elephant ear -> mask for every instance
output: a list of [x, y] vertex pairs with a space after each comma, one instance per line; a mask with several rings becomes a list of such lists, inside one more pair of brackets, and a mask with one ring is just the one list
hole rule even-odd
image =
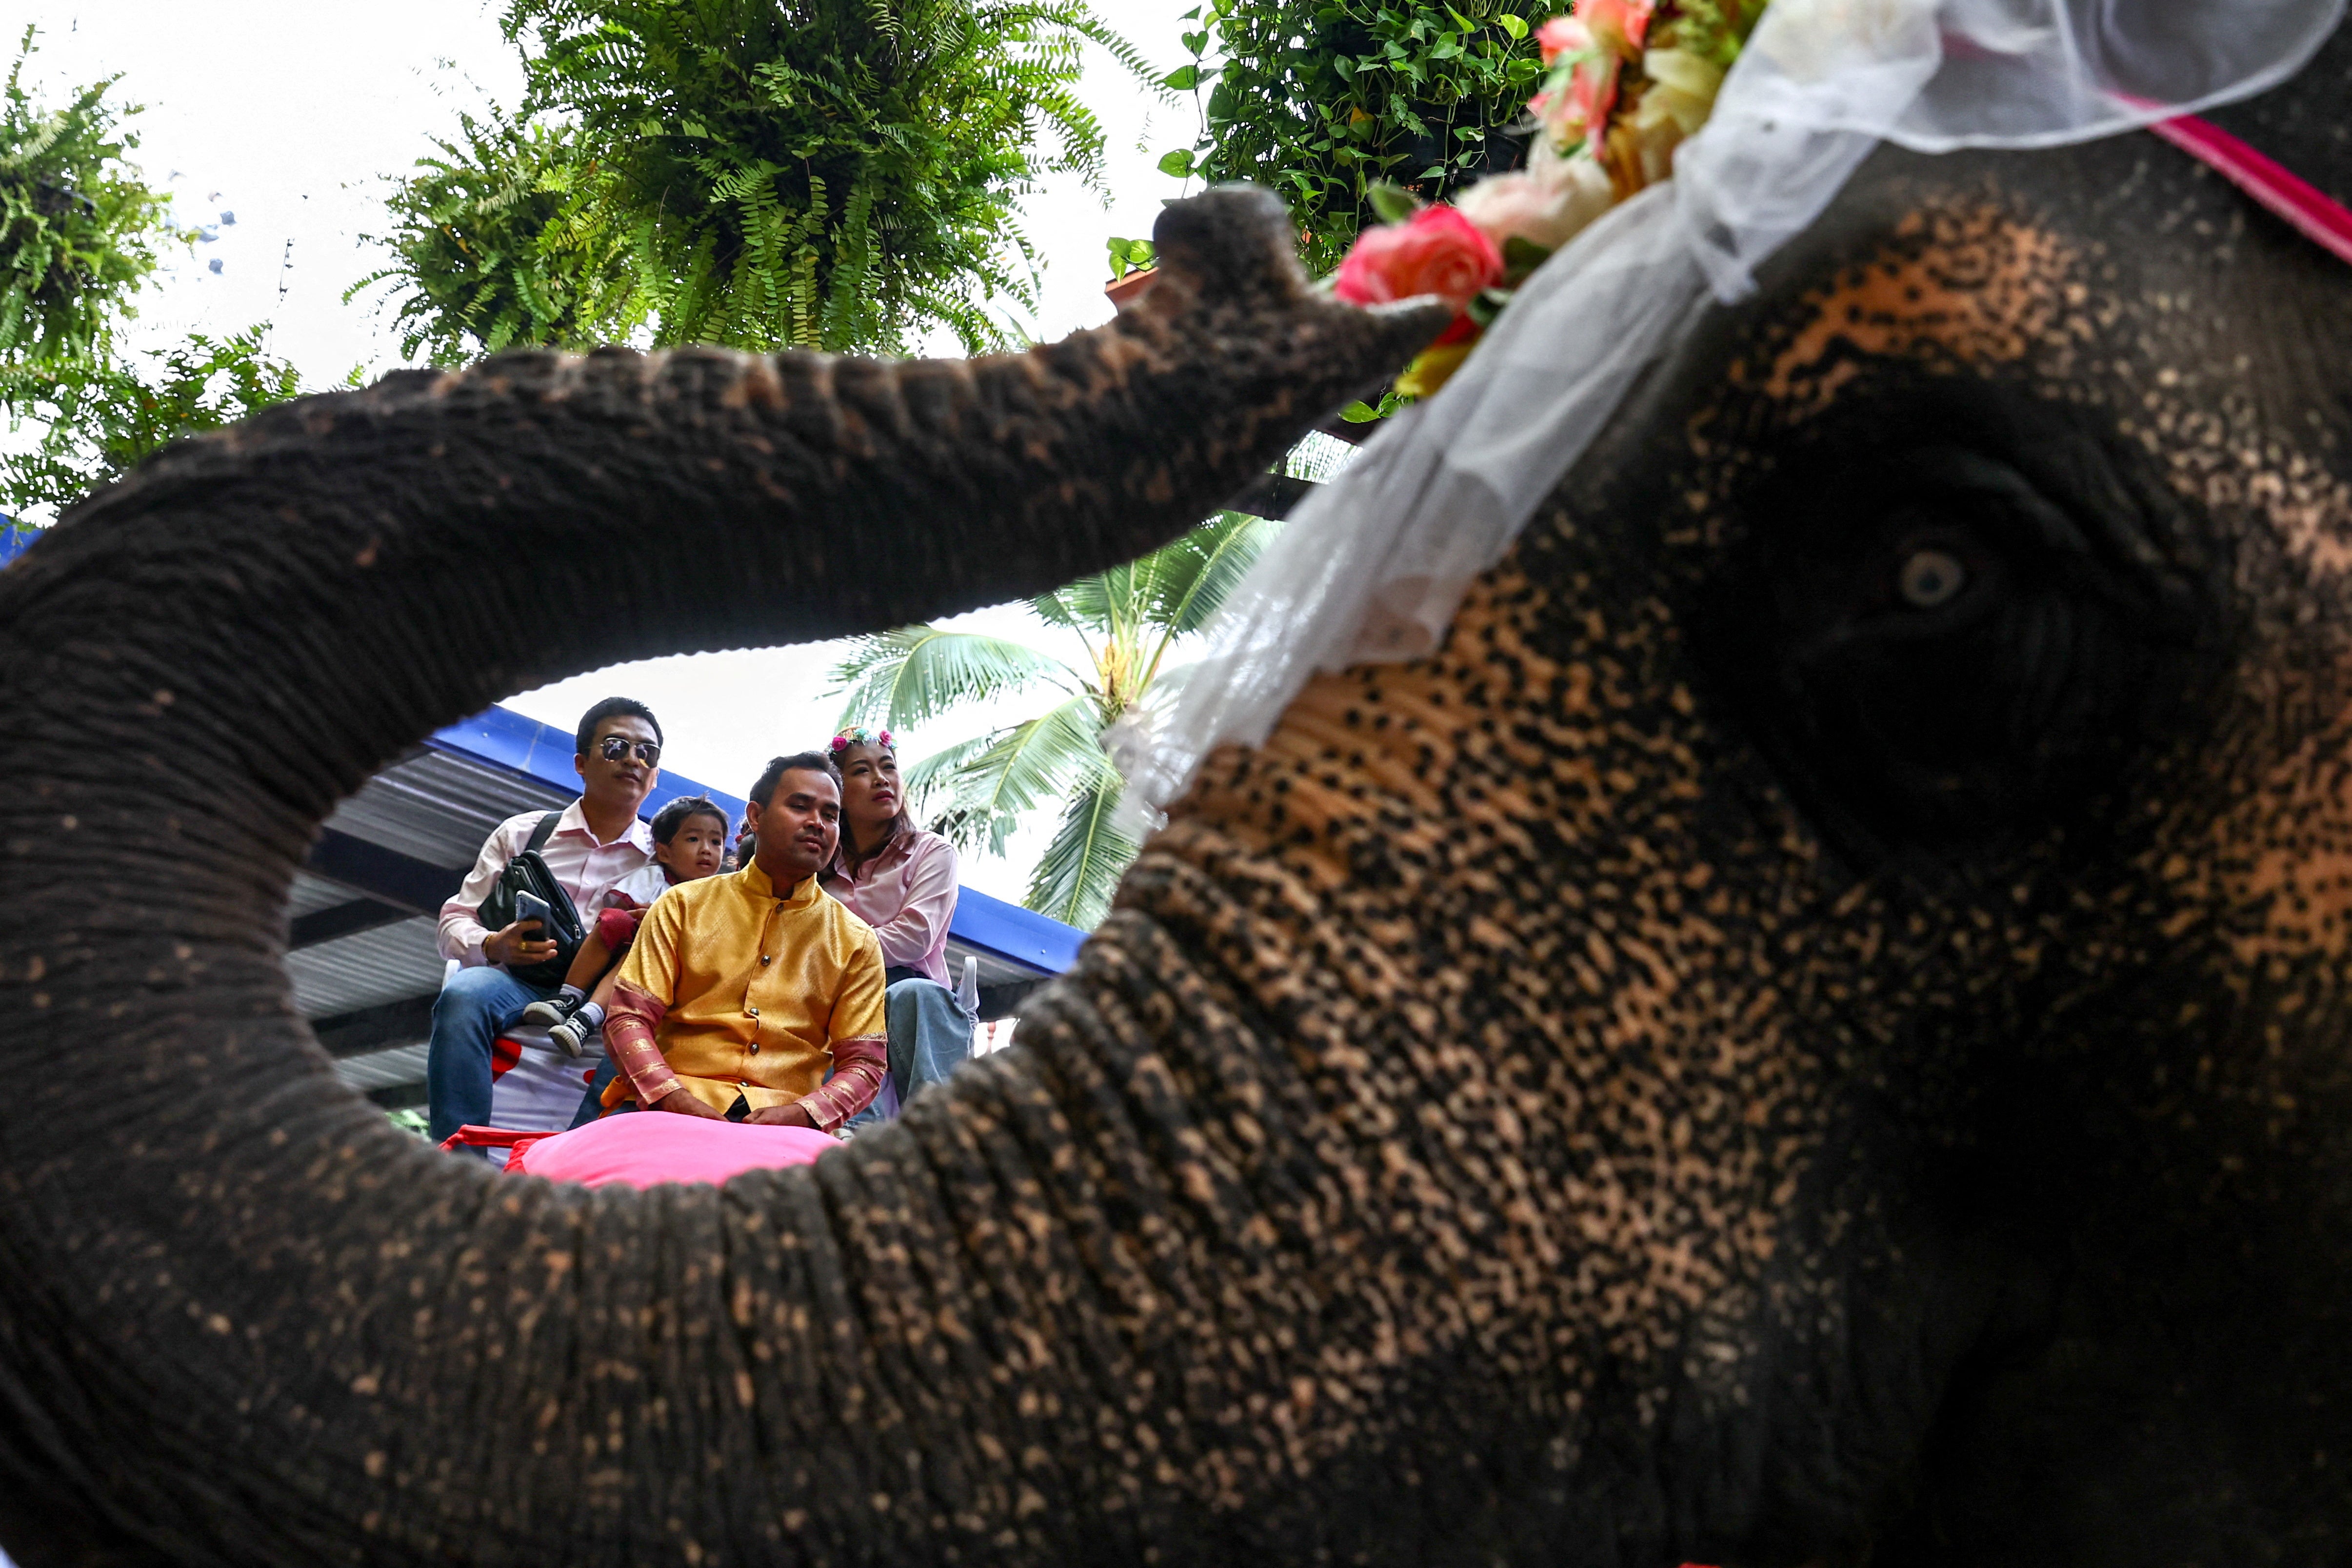
[[[0, 904], [0, 1062], [11, 1085], [0, 1118], [0, 1539], [26, 1561], [324, 1561], [373, 1534], [384, 1559], [446, 1555], [488, 1530], [509, 1545], [578, 1505], [578, 1454], [603, 1449], [593, 1390], [533, 1380], [543, 1367], [621, 1365], [642, 1321], [713, 1321], [662, 1237], [708, 1236], [716, 1198], [604, 1197], [591, 1239], [577, 1198], [427, 1154], [341, 1086], [293, 1008], [281, 959], [289, 880], [328, 810], [417, 738], [513, 691], [625, 659], [875, 631], [1040, 592], [1163, 545], [1260, 473], [1309, 424], [1391, 374], [1446, 322], [1444, 306], [1367, 312], [1318, 298], [1298, 270], [1282, 208], [1265, 193], [1226, 188], [1167, 210], [1158, 286], [1109, 325], [1020, 355], [909, 363], [712, 350], [506, 354], [461, 373], [403, 372], [364, 392], [310, 398], [171, 449], [76, 508], [0, 578], [0, 720], [14, 764], [0, 805], [9, 894]], [[609, 1312], [578, 1294], [592, 1246], [598, 1270], [649, 1304]], [[678, 1376], [674, 1409], [731, 1408], [740, 1383]], [[689, 1463], [688, 1450], [633, 1437], [627, 1465]], [[780, 1425], [825, 1403], [812, 1391], [763, 1414]], [[830, 1223], [779, 1209], [773, 1226], [826, 1236]]]

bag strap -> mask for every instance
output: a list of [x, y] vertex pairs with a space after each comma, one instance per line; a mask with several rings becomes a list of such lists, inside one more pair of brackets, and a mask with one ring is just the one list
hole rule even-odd
[[520, 852], [533, 852], [541, 851], [551, 836], [560, 819], [561, 812], [551, 810], [542, 813], [529, 840]]

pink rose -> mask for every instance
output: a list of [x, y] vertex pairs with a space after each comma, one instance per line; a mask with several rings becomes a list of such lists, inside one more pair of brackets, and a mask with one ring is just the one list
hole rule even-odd
[[1339, 267], [1333, 285], [1336, 297], [1360, 305], [1380, 304], [1427, 295], [1443, 297], [1459, 308], [1502, 277], [1503, 266], [1498, 250], [1484, 233], [1451, 206], [1437, 204], [1420, 210], [1408, 223], [1381, 226], [1360, 233]]
[[1544, 66], [1549, 68], [1563, 54], [1580, 54], [1592, 47], [1592, 37], [1585, 23], [1574, 16], [1559, 16], [1552, 18], [1541, 25], [1536, 35]]
[[1609, 117], [1615, 106], [1621, 63], [1614, 54], [1601, 51], [1575, 60], [1570, 69], [1565, 91], [1547, 90], [1531, 99], [1528, 107], [1549, 134], [1554, 145], [1566, 150], [1589, 138], [1597, 141], [1605, 133]]
[[1579, 13], [1593, 35], [1617, 42], [1622, 51], [1633, 55], [1642, 52], [1654, 8], [1653, 0], [1581, 0]]

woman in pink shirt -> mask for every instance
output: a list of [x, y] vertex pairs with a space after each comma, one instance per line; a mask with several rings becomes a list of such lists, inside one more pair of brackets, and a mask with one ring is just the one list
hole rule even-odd
[[971, 1054], [973, 1022], [950, 989], [945, 950], [958, 893], [956, 852], [943, 836], [917, 828], [908, 813], [890, 732], [858, 728], [833, 737], [830, 753], [842, 773], [842, 830], [836, 860], [821, 879], [824, 889], [877, 931], [886, 968], [889, 1078], [875, 1103], [848, 1124], [850, 1131], [892, 1115], [919, 1091], [944, 1079]]

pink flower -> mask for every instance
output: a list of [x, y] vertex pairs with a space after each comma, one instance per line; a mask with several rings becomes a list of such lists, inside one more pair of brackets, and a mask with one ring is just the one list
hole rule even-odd
[[1592, 37], [1586, 24], [1575, 16], [1555, 16], [1542, 24], [1536, 35], [1544, 66], [1549, 69], [1562, 55], [1581, 53], [1593, 47]]
[[1360, 305], [1380, 304], [1433, 294], [1460, 308], [1502, 277], [1503, 263], [1495, 244], [1451, 205], [1437, 204], [1421, 210], [1408, 223], [1379, 226], [1360, 234], [1336, 274], [1334, 291], [1339, 298]]
[[1633, 55], [1642, 51], [1654, 10], [1654, 0], [1580, 0], [1579, 13], [1595, 37], [1610, 40], [1623, 53]]
[[[1588, 139], [1598, 141], [1605, 133], [1609, 117], [1615, 105], [1621, 62], [1613, 53], [1597, 49], [1580, 57], [1570, 57], [1561, 71], [1555, 71], [1552, 87], [1529, 100], [1529, 110], [1549, 132], [1553, 144], [1565, 151]], [[1562, 74], [1568, 78], [1563, 91], [1557, 86]]]
[[1555, 17], [1542, 25], [1536, 34], [1544, 62], [1551, 74], [1544, 90], [1530, 100], [1529, 109], [1549, 131], [1554, 144], [1564, 149], [1604, 136], [1608, 119], [1615, 106], [1622, 59], [1637, 56], [1650, 21], [1654, 0], [1583, 0], [1577, 15]]
[[1570, 111], [1588, 136], [1597, 136], [1604, 132], [1617, 96], [1620, 60], [1612, 54], [1579, 62], [1574, 68], [1570, 86]]

